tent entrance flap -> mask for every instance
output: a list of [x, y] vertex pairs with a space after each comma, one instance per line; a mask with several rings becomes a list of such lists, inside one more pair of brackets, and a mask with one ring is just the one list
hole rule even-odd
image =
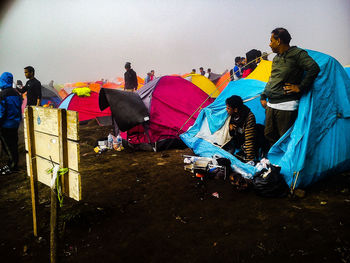
[[140, 97], [137, 93], [102, 88], [100, 92], [99, 98], [100, 108], [106, 108], [110, 106], [113, 118], [121, 131], [126, 131], [136, 126], [145, 122], [149, 121], [149, 114], [148, 110], [144, 104]]

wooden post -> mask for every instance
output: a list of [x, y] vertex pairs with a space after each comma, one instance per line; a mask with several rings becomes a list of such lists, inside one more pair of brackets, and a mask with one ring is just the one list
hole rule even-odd
[[29, 107], [26, 108], [25, 112], [27, 132], [27, 143], [28, 149], [29, 165], [31, 189], [32, 206], [33, 220], [33, 228], [34, 236], [37, 236], [37, 216], [38, 198], [37, 175], [36, 160], [32, 160], [35, 156], [35, 150], [34, 131], [33, 108], [29, 106]]
[[56, 262], [57, 248], [57, 224], [58, 212], [57, 214], [58, 206], [58, 201], [57, 194], [53, 191], [55, 190], [51, 189], [51, 206], [50, 225], [50, 261], [51, 263], [55, 263]]
[[[65, 109], [59, 109], [58, 112], [58, 119], [59, 139], [59, 149], [60, 151], [59, 156], [60, 168], [68, 168], [68, 155], [67, 134], [67, 113]], [[64, 193], [68, 193], [69, 191], [69, 173], [66, 173], [62, 178], [62, 192]]]
[[[59, 156], [60, 168], [67, 168], [68, 166], [67, 140], [67, 119], [66, 110], [62, 109], [58, 109], [58, 124], [59, 146]], [[58, 206], [58, 199], [56, 194], [52, 189], [51, 194], [51, 206], [50, 229], [50, 255], [51, 263], [55, 263], [57, 256], [57, 223], [59, 207]], [[68, 181], [68, 174], [61, 178], [62, 192], [69, 188]], [[55, 190], [58, 191], [58, 189]]]

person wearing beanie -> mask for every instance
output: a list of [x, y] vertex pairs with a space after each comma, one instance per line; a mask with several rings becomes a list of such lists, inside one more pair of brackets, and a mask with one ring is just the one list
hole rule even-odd
[[256, 154], [256, 122], [254, 114], [250, 110], [247, 106], [243, 104], [243, 99], [239, 96], [234, 95], [226, 99], [226, 111], [230, 117], [229, 128], [229, 132], [232, 139], [222, 148], [234, 155], [236, 149], [240, 149], [241, 151], [237, 153], [236, 157], [246, 162], [250, 161], [254, 161]]
[[124, 86], [124, 90], [129, 91], [134, 91], [137, 89], [138, 85], [137, 75], [135, 71], [131, 68], [131, 64], [130, 62], [126, 62], [125, 67], [126, 72], [124, 74], [124, 80], [125, 84]]
[[22, 101], [21, 97], [12, 86], [13, 84], [13, 75], [8, 72], [4, 72], [0, 78], [0, 90], [1, 88], [0, 97], [0, 139], [3, 147], [8, 156], [8, 163], [0, 169], [0, 175], [6, 175], [11, 173], [17, 170], [18, 158], [18, 130], [22, 117], [22, 113], [21, 109]]

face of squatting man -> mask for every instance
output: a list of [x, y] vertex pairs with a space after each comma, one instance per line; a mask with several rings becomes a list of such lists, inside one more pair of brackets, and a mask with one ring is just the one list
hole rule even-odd
[[228, 114], [232, 116], [232, 115], [236, 115], [238, 113], [238, 109], [236, 108], [233, 109], [233, 108], [228, 105], [226, 105], [226, 110]]

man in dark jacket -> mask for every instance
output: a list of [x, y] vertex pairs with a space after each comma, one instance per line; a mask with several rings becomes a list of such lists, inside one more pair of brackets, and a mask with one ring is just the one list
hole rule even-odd
[[33, 67], [32, 66], [28, 66], [24, 68], [24, 72], [26, 77], [28, 80], [23, 88], [17, 88], [17, 89], [20, 93], [24, 93], [27, 92], [27, 106], [40, 106], [42, 94], [41, 93], [41, 83], [34, 77], [35, 73], [35, 71]]
[[271, 32], [270, 45], [273, 52], [277, 54], [273, 59], [271, 75], [269, 80], [265, 87], [264, 91], [261, 96], [261, 104], [266, 109], [265, 134], [266, 139], [270, 142], [270, 146], [274, 144], [294, 123], [296, 119], [299, 101], [300, 97], [310, 89], [320, 70], [316, 62], [310, 57], [306, 51], [295, 46], [290, 47], [291, 36], [287, 30], [283, 28], [276, 28]]
[[4, 72], [0, 78], [0, 137], [3, 148], [9, 157], [8, 164], [1, 168], [0, 173], [1, 175], [5, 175], [17, 170], [18, 158], [18, 129], [22, 116], [21, 110], [22, 100], [19, 94], [12, 87], [13, 79], [13, 75], [8, 72]]
[[124, 90], [132, 91], [136, 90], [138, 86], [138, 82], [136, 73], [131, 67], [131, 63], [129, 62], [128, 61], [125, 65], [126, 72], [124, 74], [124, 80], [125, 84], [124, 86]]

